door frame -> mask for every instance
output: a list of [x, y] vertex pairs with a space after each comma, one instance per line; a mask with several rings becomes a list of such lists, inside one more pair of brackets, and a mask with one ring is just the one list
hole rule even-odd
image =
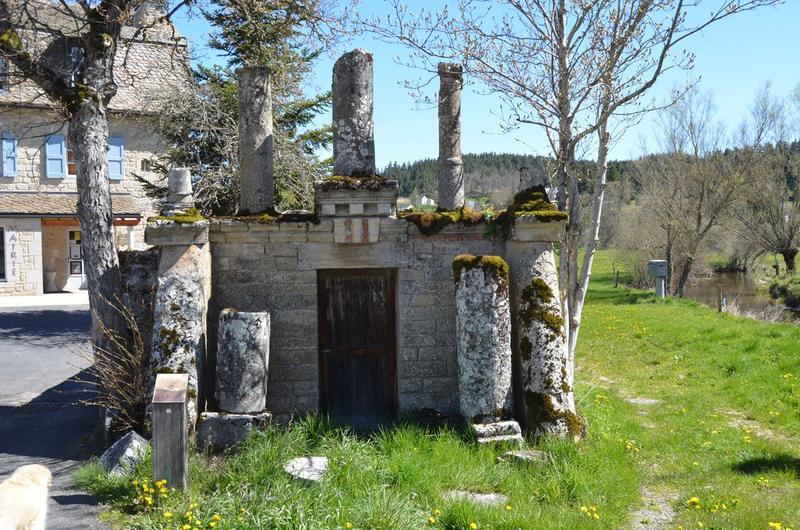
[[323, 346], [322, 341], [323, 331], [327, 331], [329, 324], [325, 318], [326, 296], [323, 284], [320, 280], [321, 275], [328, 275], [344, 277], [366, 275], [364, 274], [383, 275], [387, 278], [386, 286], [387, 316], [389, 322], [387, 339], [388, 341], [387, 354], [389, 358], [387, 363], [388, 369], [387, 377], [390, 421], [396, 420], [398, 415], [398, 372], [397, 345], [398, 313], [397, 308], [398, 268], [382, 268], [367, 268], [317, 269], [317, 310], [318, 324], [317, 328], [318, 348], [319, 392], [319, 410], [321, 414], [327, 414], [329, 410], [327, 391], [328, 375], [326, 371], [326, 365], [323, 361]]

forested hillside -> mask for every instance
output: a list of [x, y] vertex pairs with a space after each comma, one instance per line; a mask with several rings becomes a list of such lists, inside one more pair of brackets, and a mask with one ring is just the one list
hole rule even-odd
[[[480, 153], [478, 154], [465, 154], [463, 158], [464, 165], [466, 192], [469, 197], [490, 197], [494, 203], [505, 203], [517, 189], [520, 171], [524, 167], [539, 167], [546, 170], [549, 164], [547, 157], [505, 153]], [[381, 172], [385, 177], [398, 180], [400, 187], [400, 195], [409, 196], [415, 191], [434, 197], [436, 193], [437, 159], [428, 158], [409, 163], [391, 163]], [[624, 172], [629, 170], [631, 162], [626, 161], [611, 161], [609, 165], [609, 180], [614, 181]], [[594, 169], [593, 164], [587, 162], [580, 164], [580, 171], [588, 173]]]

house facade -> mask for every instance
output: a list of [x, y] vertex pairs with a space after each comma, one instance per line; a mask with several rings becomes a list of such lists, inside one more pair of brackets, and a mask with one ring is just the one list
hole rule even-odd
[[[0, 170], [0, 295], [30, 295], [85, 288], [81, 232], [77, 216], [77, 167], [68, 139], [68, 128], [49, 100], [34, 83], [21, 77], [10, 63], [0, 60], [0, 134], [2, 138], [2, 166]], [[144, 5], [124, 29], [114, 66], [118, 90], [109, 107], [108, 177], [110, 182], [118, 249], [135, 249], [144, 247], [144, 221], [157, 211], [157, 204], [146, 195], [141, 179], [152, 181], [157, 177], [151, 170], [151, 160], [166, 148], [150, 125], [150, 120], [165, 96], [186, 85], [188, 62], [186, 44], [171, 25], [158, 21], [159, 5]], [[82, 51], [75, 35], [80, 32], [80, 15], [70, 13], [45, 0], [26, 3], [28, 20], [20, 20], [18, 27], [31, 27], [20, 34], [46, 44], [39, 46], [42, 53], [69, 72], [79, 72]]]

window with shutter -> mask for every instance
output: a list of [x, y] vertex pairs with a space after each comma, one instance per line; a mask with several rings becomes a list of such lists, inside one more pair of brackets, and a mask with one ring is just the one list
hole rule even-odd
[[64, 178], [66, 175], [66, 148], [64, 136], [60, 135], [52, 135], [47, 138], [45, 148], [45, 176], [48, 178]]
[[17, 164], [17, 140], [10, 132], [4, 132], [2, 135], [2, 139], [0, 145], [0, 149], [2, 149], [2, 171], [1, 176], [6, 177], [14, 177], [18, 175]]
[[111, 136], [108, 140], [108, 171], [109, 179], [114, 180], [121, 180], [124, 176], [124, 142], [122, 136]]
[[6, 271], [5, 252], [5, 231], [4, 227], [0, 227], [0, 281], [6, 281], [7, 279]]

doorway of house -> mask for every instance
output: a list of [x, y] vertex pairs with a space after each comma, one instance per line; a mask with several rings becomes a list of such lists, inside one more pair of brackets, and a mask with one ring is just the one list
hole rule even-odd
[[390, 422], [395, 417], [397, 408], [396, 359], [396, 271], [392, 269], [318, 270], [318, 324], [320, 383], [320, 410], [336, 421], [355, 427], [373, 427]]
[[86, 289], [86, 279], [84, 269], [82, 241], [81, 231], [76, 229], [71, 229], [67, 231], [67, 252], [68, 262], [67, 281], [65, 286], [65, 290]]

